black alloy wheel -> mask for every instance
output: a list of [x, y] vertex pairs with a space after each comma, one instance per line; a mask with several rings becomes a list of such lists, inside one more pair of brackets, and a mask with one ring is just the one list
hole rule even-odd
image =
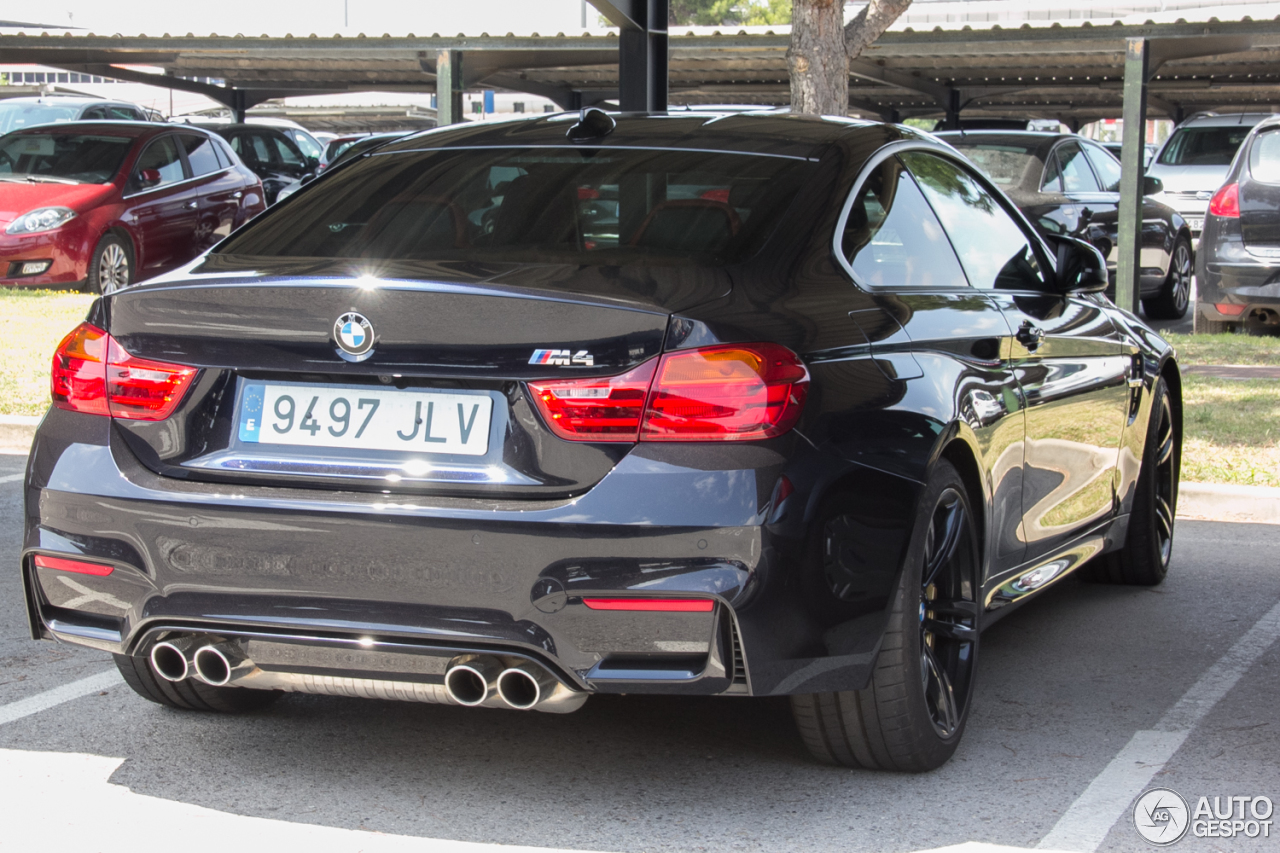
[[1174, 536], [1181, 449], [1181, 428], [1176, 419], [1165, 379], [1159, 378], [1153, 387], [1150, 417], [1141, 470], [1135, 489], [1126, 542], [1118, 550], [1092, 561], [1082, 569], [1082, 577], [1096, 582], [1153, 586], [1162, 582], [1168, 573]]
[[1184, 236], [1180, 236], [1176, 241], [1166, 279], [1160, 291], [1153, 297], [1143, 301], [1143, 309], [1147, 316], [1154, 319], [1180, 319], [1186, 315], [1190, 301], [1190, 292], [1192, 277], [1194, 273], [1194, 261], [1190, 241]]
[[793, 715], [807, 747], [816, 758], [827, 763], [869, 769], [920, 772], [936, 769], [947, 761], [957, 748], [966, 723], [975, 680], [980, 606], [977, 583], [979, 564], [978, 533], [966, 488], [956, 469], [946, 459], [939, 461], [921, 499], [914, 540], [909, 550], [881, 649], [869, 685], [862, 690], [792, 696]]

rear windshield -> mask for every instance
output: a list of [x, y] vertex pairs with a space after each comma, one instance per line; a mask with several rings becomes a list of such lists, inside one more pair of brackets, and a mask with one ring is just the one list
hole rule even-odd
[[986, 173], [993, 182], [1001, 186], [1016, 186], [1021, 184], [1028, 169], [1033, 167], [1040, 170], [1040, 163], [1033, 155], [1033, 147], [1006, 143], [967, 143], [949, 139], [950, 143]]
[[0, 175], [11, 175], [27, 180], [41, 180], [82, 183], [106, 183], [115, 176], [133, 142], [132, 138], [119, 136], [79, 133], [33, 133], [10, 134], [0, 138]]
[[1252, 143], [1249, 159], [1249, 165], [1251, 177], [1261, 182], [1276, 184], [1280, 184], [1280, 128], [1261, 132]]
[[35, 125], [76, 120], [80, 106], [66, 106], [32, 103], [11, 103], [9, 104], [0, 104], [0, 133], [7, 133], [11, 131]]
[[725, 263], [742, 259], [756, 251], [813, 167], [808, 161], [792, 158], [712, 152], [594, 148], [453, 149], [377, 154], [344, 167], [225, 243], [218, 253], [255, 256], [398, 260], [471, 260], [601, 264], [694, 262]]
[[1195, 127], [1176, 130], [1163, 150], [1158, 162], [1164, 165], [1199, 166], [1229, 166], [1240, 145], [1252, 129], [1252, 124], [1220, 127]]

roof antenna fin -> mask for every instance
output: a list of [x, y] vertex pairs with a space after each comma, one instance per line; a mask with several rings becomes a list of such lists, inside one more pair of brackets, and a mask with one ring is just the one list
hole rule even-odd
[[594, 107], [581, 108], [579, 120], [567, 131], [567, 138], [572, 142], [581, 142], [589, 140], [602, 138], [612, 132], [616, 126], [615, 120], [602, 110]]

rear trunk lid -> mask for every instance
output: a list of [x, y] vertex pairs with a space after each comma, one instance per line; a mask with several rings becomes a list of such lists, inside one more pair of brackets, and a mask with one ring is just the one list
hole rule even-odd
[[525, 380], [617, 375], [661, 352], [670, 314], [728, 293], [730, 280], [724, 269], [688, 266], [623, 268], [597, 266], [380, 262], [377, 271], [297, 260], [272, 260], [269, 266], [214, 255], [182, 276], [123, 291], [108, 303], [109, 332], [133, 356], [204, 368], [177, 413], [164, 422], [116, 421], [141, 461], [162, 474], [233, 482], [548, 499], [582, 492], [607, 474], [632, 445], [565, 441], [550, 434], [529, 395]]

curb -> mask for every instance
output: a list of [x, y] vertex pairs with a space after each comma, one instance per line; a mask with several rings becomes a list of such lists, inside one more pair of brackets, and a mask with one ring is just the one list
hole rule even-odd
[[20, 453], [25, 455], [29, 450], [33, 439], [36, 428], [42, 419], [40, 416], [0, 415], [0, 453], [11, 455]]
[[1280, 524], [1280, 488], [1192, 483], [1182, 483], [1179, 490], [1177, 514], [1179, 518], [1234, 522]]

